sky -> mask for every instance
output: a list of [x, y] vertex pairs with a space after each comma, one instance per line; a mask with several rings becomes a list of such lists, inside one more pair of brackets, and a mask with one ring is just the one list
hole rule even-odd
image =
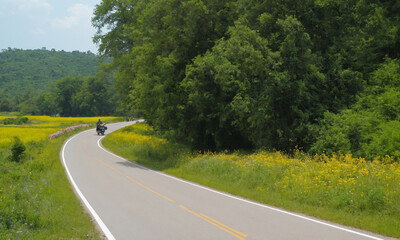
[[83, 52], [90, 51], [94, 53], [98, 53], [97, 46], [91, 41], [96, 31], [91, 24], [91, 20], [95, 6], [101, 2], [101, 0], [0, 0], [0, 50], [9, 48], [26, 49], [41, 49], [44, 47], [49, 50], [51, 49], [69, 51], [69, 52], [77, 50]]

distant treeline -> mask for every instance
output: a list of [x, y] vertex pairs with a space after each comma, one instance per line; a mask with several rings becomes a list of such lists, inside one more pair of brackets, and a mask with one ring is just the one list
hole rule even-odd
[[[150, 124], [173, 138], [191, 143], [194, 148], [216, 150], [246, 148], [262, 148], [288, 150], [298, 147], [314, 153], [340, 151], [361, 156], [372, 157], [387, 154], [400, 157], [400, 70], [399, 66], [400, 48], [400, 5], [398, 1], [330, 0], [283, 1], [269, 0], [155, 0], [103, 1], [96, 8], [93, 23], [99, 30], [95, 38], [100, 45], [100, 53], [114, 58], [114, 65], [117, 69], [116, 82], [120, 94], [125, 105], [142, 114]], [[105, 27], [111, 30], [105, 33], [100, 31]]]
[[117, 103], [113, 83], [113, 79], [105, 75], [105, 71], [100, 70], [100, 64], [98, 56], [90, 52], [80, 52], [78, 51], [70, 52], [41, 49], [39, 50], [28, 50], [12, 49], [10, 48], [0, 51], [0, 112], [8, 112], [12, 111], [20, 112], [24, 114], [44, 115], [80, 116], [111, 115], [115, 113]]

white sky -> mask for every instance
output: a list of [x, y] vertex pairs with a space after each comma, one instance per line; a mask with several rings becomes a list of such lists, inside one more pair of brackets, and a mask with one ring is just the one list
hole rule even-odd
[[101, 0], [0, 0], [0, 50], [9, 48], [7, 47], [22, 49], [40, 49], [45, 46], [48, 50], [53, 48], [57, 50], [73, 51], [76, 50], [83, 52], [90, 51], [97, 54], [97, 46], [93, 43], [92, 39], [96, 31], [91, 24], [91, 20], [95, 6], [101, 2]]

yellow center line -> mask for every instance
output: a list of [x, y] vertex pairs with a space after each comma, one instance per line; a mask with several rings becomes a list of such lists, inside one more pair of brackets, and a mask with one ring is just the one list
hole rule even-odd
[[89, 153], [86, 146], [86, 140], [84, 146], [86, 152], [91, 156], [95, 158], [96, 160], [102, 164], [118, 173], [123, 176], [140, 186], [157, 195], [169, 201], [174, 203], [175, 201], [161, 194], [146, 186], [139, 182], [122, 172], [117, 169], [116, 169], [102, 160], [96, 157]]
[[213, 225], [230, 234], [241, 240], [246, 240], [246, 239], [231, 231], [223, 227], [224, 225], [219, 225], [213, 221], [212, 221], [201, 215], [197, 213], [192, 211], [181, 205], [180, 206], [181, 208], [194, 215]]
[[222, 223], [204, 214], [199, 214], [202, 216], [226, 228], [231, 231], [236, 233], [244, 237], [247, 237], [247, 235], [243, 233], [241, 233], [241, 232], [230, 227], [225, 225], [225, 224]]
[[175, 202], [175, 201], [155, 191], [139, 182], [135, 180], [129, 176], [118, 170], [114, 168], [108, 164], [101, 160], [96, 158], [96, 160], [113, 170], [122, 175], [133, 182], [142, 187], [159, 196], [171, 202]]
[[[247, 235], [227, 226], [224, 224], [204, 214], [199, 214], [190, 210], [182, 205], [178, 205], [181, 206], [179, 207], [194, 215], [209, 223], [230, 234], [241, 240], [247, 240], [243, 237], [247, 237]], [[92, 157], [93, 157], [99, 162], [105, 166], [111, 169], [135, 183], [140, 186], [157, 195], [173, 203], [175, 203], [175, 201], [157, 192], [137, 181], [126, 174], [117, 169], [100, 159], [90, 153], [87, 148], [87, 140], [85, 140], [84, 144], [84, 148], [87, 153]]]

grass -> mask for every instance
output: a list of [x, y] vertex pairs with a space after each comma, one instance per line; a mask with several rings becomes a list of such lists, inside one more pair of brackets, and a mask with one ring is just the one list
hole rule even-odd
[[[48, 117], [39, 117], [27, 116], [30, 120], [29, 124], [11, 127], [0, 125], [0, 142], [4, 142], [0, 147], [0, 239], [102, 239], [91, 219], [85, 211], [74, 193], [67, 178], [59, 156], [60, 150], [65, 140], [69, 137], [85, 128], [77, 129], [58, 136], [50, 141], [48, 134], [53, 133], [69, 126], [85, 123], [95, 123], [98, 118], [80, 118], [56, 119]], [[12, 143], [11, 137], [19, 136], [26, 147], [21, 161], [15, 162], [10, 159]], [[108, 121], [117, 120], [117, 118], [109, 118]]]
[[155, 134], [151, 127], [144, 124], [136, 124], [110, 134], [103, 141], [104, 146], [116, 153], [143, 165], [192, 181], [217, 189], [260, 202], [351, 226], [394, 237], [400, 237], [400, 164], [389, 157], [367, 161], [361, 158], [354, 158], [350, 155], [337, 154], [330, 156], [322, 155], [310, 156], [299, 151], [294, 151], [293, 157], [279, 152], [271, 152], [261, 151], [254, 153], [192, 153], [184, 146], [170, 143]]

